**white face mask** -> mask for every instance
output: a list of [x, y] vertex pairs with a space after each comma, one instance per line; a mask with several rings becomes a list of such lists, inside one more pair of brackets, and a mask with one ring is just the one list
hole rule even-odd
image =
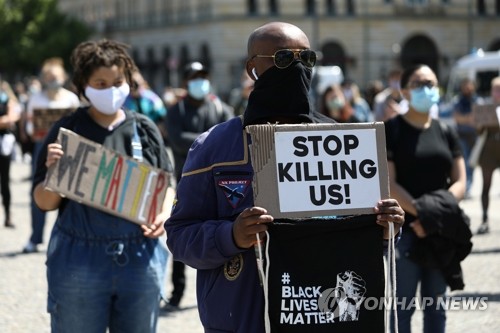
[[105, 89], [97, 89], [87, 86], [85, 90], [85, 94], [93, 106], [100, 112], [107, 115], [113, 115], [120, 109], [130, 92], [129, 84], [125, 83], [118, 87], [112, 87]]

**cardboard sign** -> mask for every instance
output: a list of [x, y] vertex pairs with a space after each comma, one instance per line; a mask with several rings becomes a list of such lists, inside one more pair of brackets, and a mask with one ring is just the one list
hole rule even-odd
[[63, 117], [69, 114], [75, 110], [74, 108], [37, 108], [33, 110], [33, 126], [34, 130], [33, 135], [33, 140], [38, 141], [43, 140], [54, 123]]
[[475, 125], [479, 128], [486, 127], [498, 127], [500, 122], [500, 118], [498, 117], [498, 113], [500, 113], [500, 106], [492, 104], [488, 104], [484, 105], [473, 105], [473, 116]]
[[161, 211], [167, 188], [169, 185], [170, 175], [164, 171], [139, 162], [127, 156], [120, 155], [90, 140], [84, 138], [66, 129], [60, 128], [57, 140], [61, 143], [64, 154], [61, 159], [50, 168], [45, 182], [46, 189], [59, 193], [71, 199], [126, 219], [138, 224], [150, 224]]
[[250, 151], [255, 174], [253, 184], [255, 206], [265, 207], [274, 218], [304, 218], [318, 216], [324, 216], [358, 214], [371, 214], [378, 200], [389, 197], [389, 192], [384, 123], [341, 124], [262, 125], [253, 125], [246, 128], [252, 139]]

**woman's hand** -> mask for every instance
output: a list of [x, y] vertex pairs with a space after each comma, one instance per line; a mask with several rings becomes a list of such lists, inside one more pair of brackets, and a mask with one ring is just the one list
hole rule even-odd
[[170, 215], [170, 212], [168, 212], [164, 211], [159, 214], [158, 214], [152, 224], [145, 224], [141, 225], [141, 227], [143, 231], [143, 235], [146, 237], [154, 239], [161, 237], [165, 232], [164, 224]]
[[48, 168], [55, 163], [62, 157], [64, 153], [62, 149], [62, 146], [58, 143], [52, 143], [47, 145], [47, 156], [46, 160], [45, 165]]

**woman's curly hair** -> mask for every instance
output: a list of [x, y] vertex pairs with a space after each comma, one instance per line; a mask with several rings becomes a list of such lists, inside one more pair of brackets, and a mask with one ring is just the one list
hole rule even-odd
[[72, 81], [76, 88], [78, 96], [85, 96], [84, 91], [90, 77], [94, 71], [100, 67], [111, 67], [115, 65], [123, 69], [128, 85], [133, 85], [132, 74], [137, 68], [133, 60], [127, 52], [128, 45], [117, 41], [104, 39], [99, 41], [88, 41], [80, 43], [73, 51], [70, 59], [73, 69]]

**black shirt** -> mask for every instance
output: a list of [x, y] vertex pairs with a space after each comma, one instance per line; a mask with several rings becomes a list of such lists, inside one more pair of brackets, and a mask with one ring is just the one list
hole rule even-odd
[[423, 129], [416, 128], [405, 121], [403, 117], [400, 115], [388, 120], [385, 124], [387, 151], [388, 160], [394, 162], [396, 171], [396, 181], [416, 199], [425, 193], [440, 189], [447, 189], [450, 185], [450, 176], [454, 159], [462, 155], [457, 135], [454, 129], [442, 123], [438, 120], [433, 119], [429, 128]]

